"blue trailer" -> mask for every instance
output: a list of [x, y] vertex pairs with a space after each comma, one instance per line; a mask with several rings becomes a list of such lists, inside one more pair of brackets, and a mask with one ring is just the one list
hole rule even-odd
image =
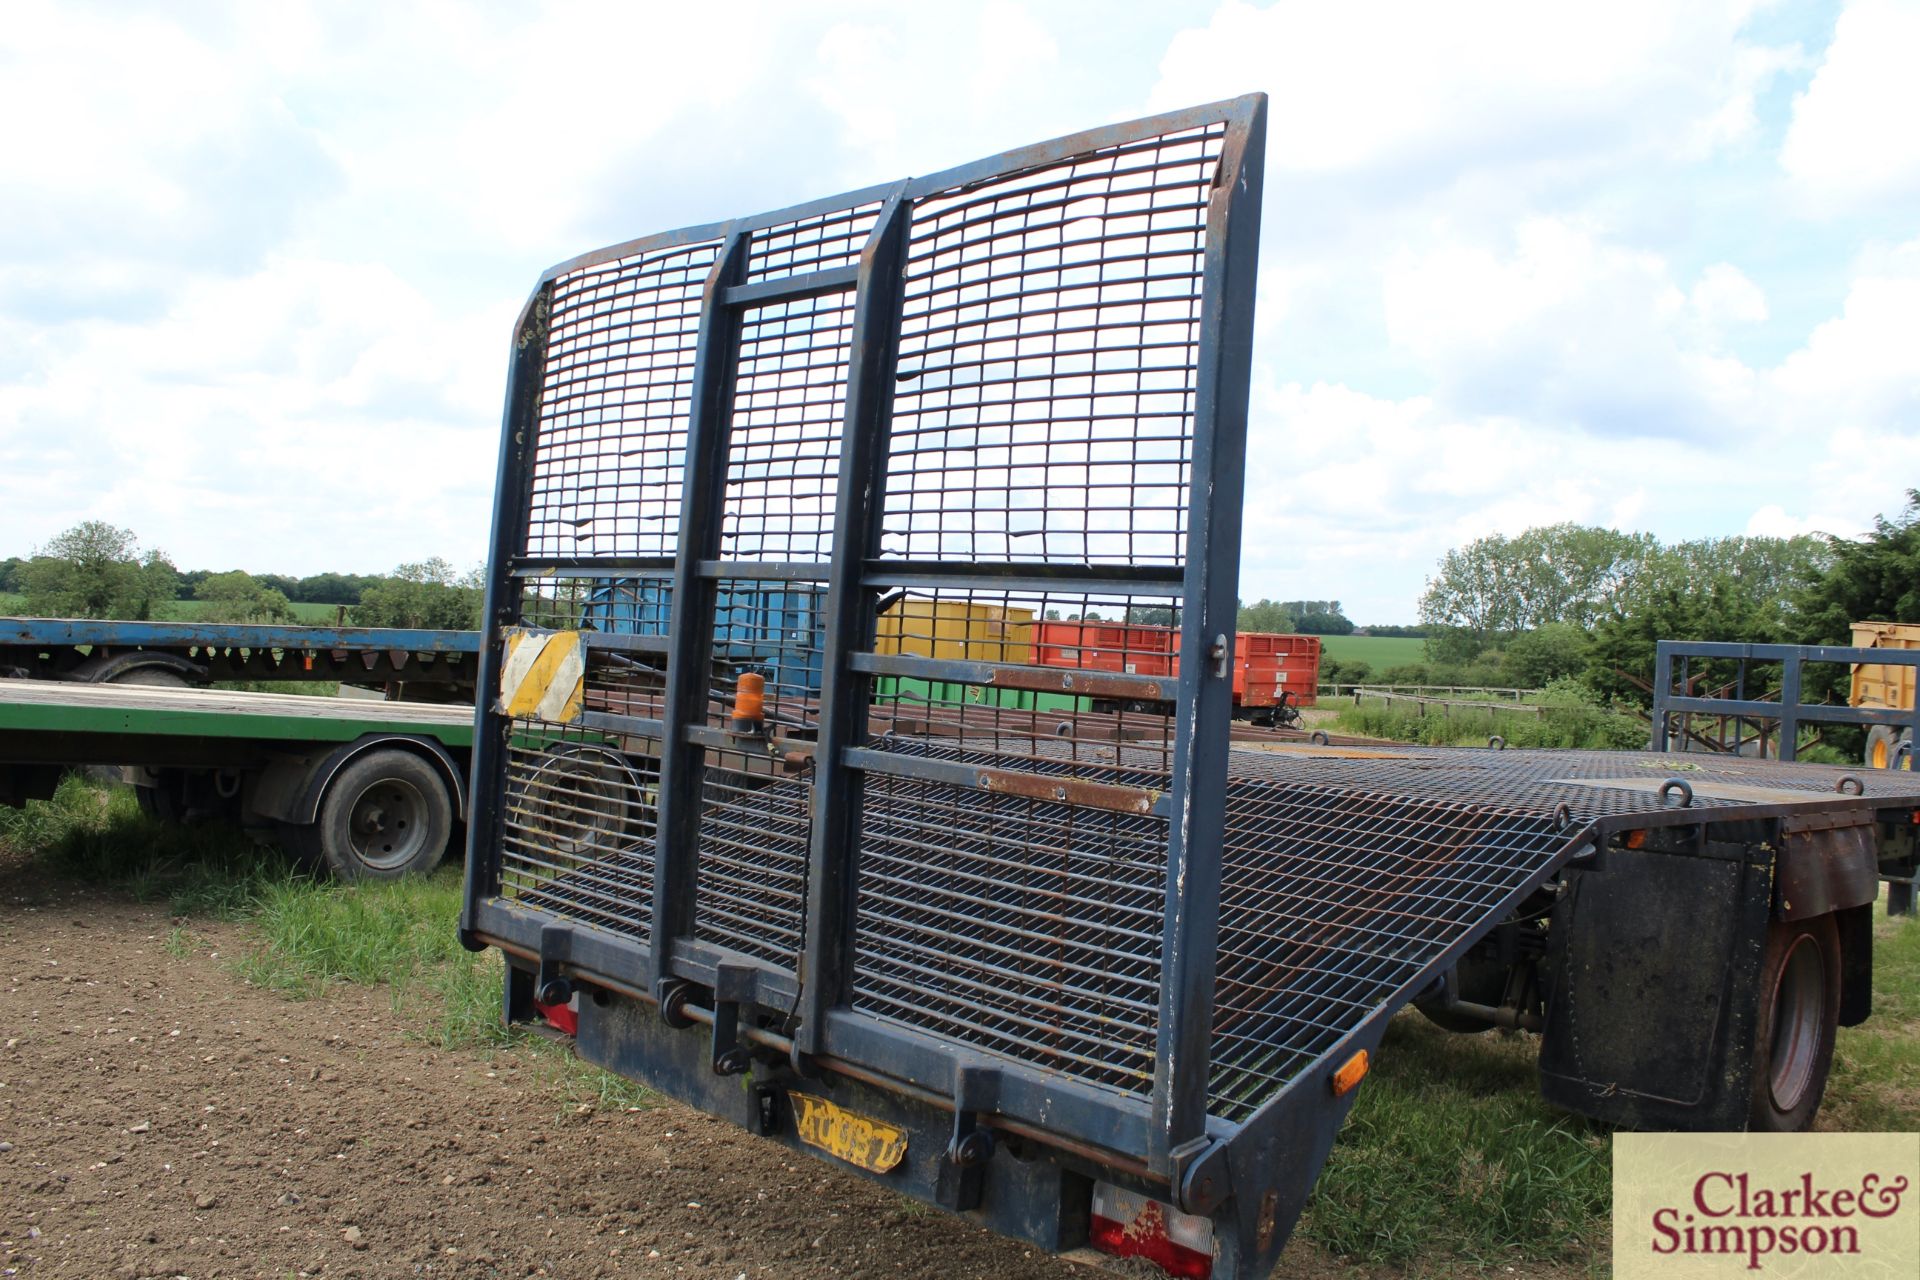
[[[1618, 1124], [1660, 1128], [1804, 1129], [1818, 1108], [1837, 1028], [1868, 1016], [1875, 868], [1914, 852], [1920, 775], [1743, 761], [1676, 763], [1665, 754], [1228, 745], [1266, 100], [1255, 96], [1114, 126], [801, 206], [608, 246], [547, 271], [515, 326], [501, 438], [476, 726], [463, 941], [505, 954], [507, 1018], [573, 1005], [581, 1055], [763, 1136], [1046, 1250], [1095, 1260], [1140, 1259], [1180, 1276], [1251, 1280], [1271, 1272], [1395, 1014], [1410, 1004], [1452, 1028], [1538, 1031], [1543, 1092], [1556, 1104]], [[990, 629], [1018, 609], [1031, 619], [1178, 616], [1178, 674], [1038, 666]], [[797, 629], [820, 660], [783, 677], [816, 693], [802, 734], [784, 733], [746, 679], [716, 692], [715, 667], [737, 649], [779, 667]], [[1042, 717], [994, 701], [1008, 690], [1150, 709]], [[595, 629], [579, 629], [581, 580], [659, 584], [608, 590]], [[988, 656], [941, 646], [979, 618]], [[929, 603], [884, 620], [885, 602], [902, 590]]]
[[472, 698], [480, 636], [474, 631], [6, 617], [0, 619], [0, 676], [110, 683], [186, 686], [245, 681], [321, 681], [378, 689], [414, 700], [467, 701]]

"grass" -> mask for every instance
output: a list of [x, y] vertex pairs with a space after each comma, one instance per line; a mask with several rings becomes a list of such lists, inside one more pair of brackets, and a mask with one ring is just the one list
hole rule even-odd
[[1403, 699], [1341, 699], [1322, 704], [1336, 710], [1329, 724], [1340, 731], [1366, 737], [1434, 746], [1486, 746], [1493, 735], [1515, 748], [1571, 748], [1615, 750], [1645, 746], [1648, 731], [1636, 718], [1572, 697], [1556, 697], [1550, 692], [1538, 696], [1544, 712], [1503, 709], [1497, 701], [1473, 706], [1418, 705]]
[[[352, 886], [315, 881], [284, 856], [221, 828], [169, 828], [146, 820], [127, 793], [69, 779], [51, 802], [0, 812], [0, 843], [69, 876], [166, 903], [185, 920], [167, 935], [163, 950], [175, 958], [205, 953], [211, 945], [194, 932], [197, 919], [244, 920], [253, 942], [227, 963], [235, 976], [293, 999], [320, 999], [344, 984], [384, 986], [417, 1035], [446, 1050], [517, 1056], [534, 1067], [564, 1106], [633, 1107], [652, 1103], [645, 1088], [581, 1062], [566, 1047], [500, 1024], [502, 969], [498, 955], [465, 953], [454, 936], [461, 891], [457, 869], [405, 882]], [[1422, 1273], [1476, 1271], [1541, 1262], [1603, 1268], [1610, 1225], [1610, 1139], [1605, 1128], [1548, 1107], [1538, 1098], [1534, 1038], [1516, 1034], [1448, 1035], [1409, 1012], [1393, 1022], [1301, 1222], [1301, 1234], [1348, 1260]], [[1844, 1130], [1912, 1131], [1920, 1125], [1920, 923], [1881, 916], [1876, 920], [1875, 1015], [1865, 1026], [1841, 1031], [1821, 1125]]]
[[1425, 640], [1417, 637], [1371, 636], [1348, 636], [1321, 636], [1323, 657], [1341, 662], [1364, 661], [1377, 673], [1394, 667], [1427, 662]]
[[1481, 1268], [1499, 1262], [1556, 1260], [1594, 1254], [1610, 1233], [1611, 1183], [1610, 1141], [1605, 1128], [1548, 1107], [1537, 1094], [1534, 1038], [1500, 1033], [1466, 1036], [1450, 1035], [1409, 1012], [1394, 1020], [1317, 1186], [1299, 1230], [1341, 1256], [1404, 1265], [1446, 1257]]
[[354, 886], [314, 877], [287, 855], [226, 826], [162, 824], [143, 815], [128, 788], [104, 788], [77, 775], [64, 779], [52, 800], [0, 811], [0, 849], [31, 857], [54, 873], [165, 905], [188, 922], [169, 931], [163, 949], [178, 959], [207, 949], [192, 927], [193, 920], [243, 921], [252, 937], [225, 965], [237, 978], [293, 999], [314, 999], [343, 984], [386, 987], [419, 1036], [442, 1048], [524, 1056], [567, 1105], [650, 1106], [655, 1097], [642, 1086], [582, 1062], [565, 1046], [500, 1021], [504, 967], [497, 952], [473, 955], [459, 945], [456, 928], [461, 899], [461, 869], [450, 865], [429, 877]]
[[1839, 1029], [1834, 1063], [1822, 1112], [1822, 1126], [1850, 1131], [1909, 1132], [1920, 1130], [1920, 920], [1887, 918], [1883, 904], [1876, 910], [1872, 1016], [1862, 1026]]
[[[304, 602], [292, 602], [290, 606], [295, 616], [294, 621], [302, 625], [332, 625], [336, 623], [340, 606], [331, 604]], [[188, 600], [176, 600], [168, 604], [164, 611], [164, 621], [196, 621], [211, 607], [207, 602]]]

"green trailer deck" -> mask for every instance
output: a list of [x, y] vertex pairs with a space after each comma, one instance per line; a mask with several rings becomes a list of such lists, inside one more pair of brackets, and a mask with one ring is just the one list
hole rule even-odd
[[213, 817], [238, 823], [348, 877], [385, 876], [429, 869], [441, 860], [466, 812], [466, 782], [473, 739], [473, 709], [467, 706], [110, 683], [0, 679], [0, 804], [48, 796], [64, 772], [83, 766], [119, 766], [149, 813], [167, 819]]
[[[451, 746], [471, 746], [474, 716], [470, 706], [130, 685], [97, 685], [64, 681], [0, 680], [0, 758], [13, 759], [17, 735], [109, 735], [119, 738], [243, 738], [294, 743], [335, 743], [352, 741], [369, 732], [421, 734]], [[116, 758], [124, 758], [124, 742], [113, 746]]]

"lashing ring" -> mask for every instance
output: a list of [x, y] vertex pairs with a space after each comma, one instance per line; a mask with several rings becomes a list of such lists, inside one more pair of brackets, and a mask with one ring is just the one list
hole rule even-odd
[[1659, 788], [1658, 795], [1663, 804], [1668, 802], [1670, 793], [1677, 793], [1680, 798], [1678, 807], [1685, 808], [1692, 806], [1694, 795], [1690, 784], [1683, 779], [1675, 777], [1665, 780]]

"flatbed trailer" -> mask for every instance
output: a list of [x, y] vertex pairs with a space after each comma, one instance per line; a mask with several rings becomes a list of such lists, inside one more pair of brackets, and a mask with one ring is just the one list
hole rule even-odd
[[415, 629], [0, 617], [0, 676], [181, 686], [247, 681], [317, 681], [379, 689], [409, 700], [471, 701], [480, 636], [474, 631]]
[[[1048, 1250], [1096, 1261], [1142, 1258], [1178, 1275], [1238, 1280], [1270, 1272], [1394, 1016], [1409, 1004], [1450, 1029], [1538, 1031], [1543, 1093], [1556, 1104], [1616, 1123], [1675, 1128], [1805, 1128], [1818, 1106], [1837, 1028], [1868, 1016], [1876, 872], [1913, 857], [1920, 788], [1910, 774], [1668, 755], [1233, 742], [1232, 682], [1265, 99], [1255, 96], [1112, 127], [796, 208], [620, 243], [556, 266], [541, 279], [513, 334], [481, 659], [463, 941], [505, 953], [507, 1019], [566, 1018], [581, 1055], [766, 1137]], [[942, 618], [1172, 618], [1179, 671], [1072, 670], [943, 646]], [[650, 622], [583, 631], [581, 602], [605, 581], [646, 581]], [[798, 593], [821, 600], [817, 627], [766, 604]]]
[[474, 712], [469, 706], [132, 685], [0, 679], [0, 804], [46, 797], [68, 769], [96, 764], [123, 767], [147, 811], [165, 819], [219, 816], [280, 841], [344, 878], [379, 878], [430, 869], [442, 859], [465, 819]]

